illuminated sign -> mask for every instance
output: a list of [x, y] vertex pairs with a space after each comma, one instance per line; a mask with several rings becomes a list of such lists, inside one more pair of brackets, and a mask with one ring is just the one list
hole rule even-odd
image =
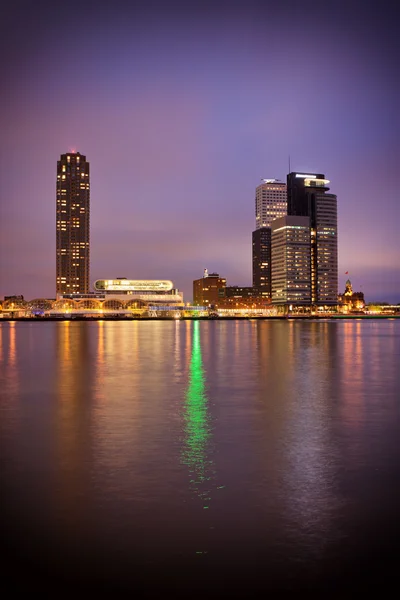
[[121, 292], [146, 291], [160, 291], [165, 292], [173, 289], [173, 282], [169, 280], [139, 280], [117, 279], [115, 280], [97, 280], [94, 285], [94, 289], [97, 291]]
[[300, 178], [315, 179], [317, 178], [316, 175], [299, 174], [296, 174], [296, 178]]

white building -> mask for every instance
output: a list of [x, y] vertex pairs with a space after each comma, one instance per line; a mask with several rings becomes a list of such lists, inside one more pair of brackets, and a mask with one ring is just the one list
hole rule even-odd
[[271, 226], [271, 245], [272, 271], [271, 275], [272, 283], [272, 300], [274, 304], [303, 306], [311, 304], [311, 260], [310, 229], [309, 216], [284, 216], [274, 221]]
[[261, 184], [257, 186], [256, 191], [255, 206], [256, 226], [256, 230], [265, 227], [270, 227], [273, 220], [287, 214], [287, 185], [284, 183], [276, 179], [263, 179]]

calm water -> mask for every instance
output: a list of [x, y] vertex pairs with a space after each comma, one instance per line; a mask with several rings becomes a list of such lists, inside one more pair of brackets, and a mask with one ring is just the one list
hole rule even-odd
[[34, 585], [84, 588], [174, 590], [193, 596], [198, 592], [305, 588], [342, 589], [343, 585], [379, 584], [378, 567], [387, 581], [393, 575], [400, 549], [400, 321], [237, 321], [0, 323], [1, 463], [2, 526], [10, 564]]

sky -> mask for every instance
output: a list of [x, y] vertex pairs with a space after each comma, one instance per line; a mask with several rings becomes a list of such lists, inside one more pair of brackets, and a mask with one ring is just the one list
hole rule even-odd
[[24, 294], [25, 298], [55, 297], [55, 256], [56, 164], [61, 154], [74, 150], [86, 155], [91, 171], [91, 278], [171, 279], [190, 302], [193, 280], [201, 277], [205, 268], [227, 278], [227, 285], [252, 285], [251, 233], [255, 227], [255, 189], [263, 177], [285, 180], [291, 164], [291, 171], [324, 173], [338, 199], [339, 292], [343, 292], [346, 279], [350, 277], [355, 291], [364, 291], [366, 301], [400, 302], [399, 186], [400, 82], [399, 9], [391, 2], [322, 1], [187, 1], [36, 2], [14, 0], [3, 7], [0, 28], [0, 134], [0, 295]]

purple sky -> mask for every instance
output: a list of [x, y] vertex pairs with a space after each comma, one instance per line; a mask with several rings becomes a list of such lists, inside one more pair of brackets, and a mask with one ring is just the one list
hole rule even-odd
[[27, 299], [55, 296], [55, 197], [56, 163], [61, 153], [75, 149], [86, 155], [91, 164], [91, 279], [121, 277], [171, 279], [184, 292], [186, 302], [192, 299], [192, 282], [207, 268], [226, 277], [228, 285], [251, 285], [251, 233], [255, 226], [254, 206], [255, 188], [262, 177], [286, 179], [289, 153], [293, 170], [325, 173], [338, 200], [339, 226], [339, 291], [343, 291], [348, 270], [355, 290], [363, 290], [367, 300], [400, 302], [399, 194], [399, 58], [398, 11], [386, 2], [245, 1], [241, 2], [124, 2], [115, 1], [84, 7], [82, 2], [10, 2], [2, 9], [1, 44], [0, 269], [0, 295], [23, 294]]

